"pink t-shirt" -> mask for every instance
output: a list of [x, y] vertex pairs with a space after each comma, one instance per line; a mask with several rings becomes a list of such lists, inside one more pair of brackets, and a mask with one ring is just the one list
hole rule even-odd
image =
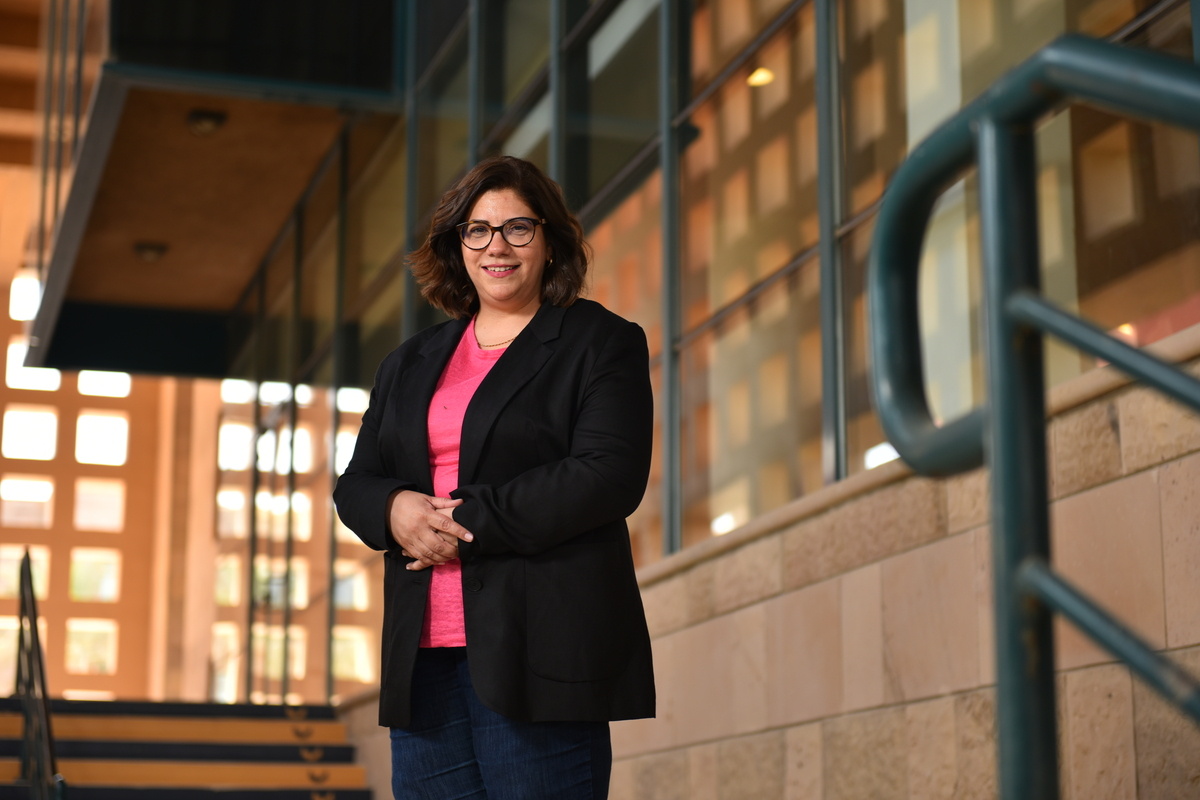
[[[473, 317], [445, 369], [432, 397], [427, 417], [430, 462], [435, 496], [447, 497], [458, 485], [460, 445], [462, 424], [467, 406], [480, 383], [506, 348], [482, 349], [476, 344]], [[466, 645], [461, 578], [461, 561], [454, 559], [445, 564], [433, 567], [429, 596], [420, 644], [424, 647], [456, 647]]]

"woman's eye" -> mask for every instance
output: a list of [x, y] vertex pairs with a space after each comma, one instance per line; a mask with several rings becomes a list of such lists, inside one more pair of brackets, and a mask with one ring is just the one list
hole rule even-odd
[[507, 231], [511, 234], [524, 234], [529, 231], [529, 227], [528, 223], [522, 222], [512, 222], [507, 227]]
[[485, 236], [488, 234], [490, 229], [486, 226], [480, 225], [473, 225], [467, 227], [467, 234], [473, 238], [477, 238]]

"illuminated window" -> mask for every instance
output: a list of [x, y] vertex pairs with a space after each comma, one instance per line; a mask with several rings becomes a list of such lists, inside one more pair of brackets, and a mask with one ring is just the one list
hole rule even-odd
[[116, 372], [81, 370], [78, 374], [77, 386], [80, 394], [91, 396], [118, 397], [128, 397], [131, 391], [132, 385], [131, 377], [128, 373]]
[[121, 554], [119, 550], [104, 548], [81, 548], [72, 548], [71, 553], [69, 594], [72, 600], [78, 602], [115, 602], [119, 599], [121, 574]]
[[217, 534], [223, 538], [245, 538], [247, 533], [246, 493], [239, 489], [222, 489], [217, 494]]
[[214, 702], [235, 703], [238, 698], [241, 644], [240, 632], [237, 624], [232, 622], [215, 622], [212, 626], [211, 653], [212, 675], [211, 698]]
[[334, 530], [335, 538], [338, 542], [351, 543], [361, 543], [362, 540], [341, 521], [340, 517], [335, 517]]
[[344, 387], [337, 390], [336, 397], [336, 404], [338, 411], [344, 414], [361, 414], [365, 412], [369, 403], [369, 393], [359, 388], [349, 387]]
[[[255, 596], [259, 602], [275, 608], [282, 608], [289, 577], [287, 570], [287, 561], [283, 558], [270, 558], [266, 556], [256, 556], [254, 563], [254, 574]], [[297, 609], [307, 608], [309, 600], [309, 568], [308, 559], [294, 556], [291, 560], [291, 607]]]
[[314, 393], [311, 386], [303, 384], [298, 384], [295, 388], [294, 396], [298, 406], [307, 407], [312, 404], [314, 397]]
[[344, 473], [352, 456], [357, 438], [357, 430], [338, 430], [335, 440], [335, 468], [338, 475]]
[[310, 541], [312, 534], [312, 500], [307, 493], [298, 491], [292, 494], [291, 510], [292, 516], [292, 534], [295, 541]]
[[332, 630], [332, 670], [335, 678], [370, 683], [375, 680], [374, 669], [374, 658], [371, 651], [372, 632], [365, 628], [355, 626], [335, 625]]
[[361, 564], [357, 561], [346, 559], [337, 559], [334, 566], [334, 574], [335, 580], [333, 594], [335, 609], [365, 611], [369, 606], [369, 595], [367, 575]]
[[[276, 680], [281, 680], [283, 676], [284, 644], [283, 626], [255, 623], [252, 629], [255, 673]], [[307, 630], [297, 625], [288, 626], [288, 637], [287, 645], [289, 677], [302, 680], [306, 672]]]
[[50, 528], [53, 518], [54, 483], [52, 479], [43, 477], [9, 475], [0, 479], [0, 523], [7, 527]]
[[[19, 598], [20, 572], [20, 565], [26, 550], [26, 545], [0, 545], [0, 598]], [[40, 600], [46, 599], [48, 592], [50, 554], [48, 546], [28, 546], [31, 559], [31, 571], [35, 596]]]
[[9, 459], [52, 460], [56, 454], [57, 414], [55, 409], [35, 406], [10, 405], [5, 409], [2, 435], [0, 439], [0, 454]]
[[276, 435], [274, 431], [268, 430], [259, 437], [256, 444], [256, 469], [261, 472], [270, 472], [274, 470], [277, 457], [276, 448]]
[[85, 411], [80, 413], [77, 421], [76, 432], [75, 454], [77, 462], [84, 464], [91, 464], [120, 466], [126, 462], [128, 447], [129, 423], [127, 415], [123, 412]]
[[241, 567], [241, 558], [236, 554], [224, 554], [218, 556], [216, 560], [215, 584], [215, 598], [218, 606], [235, 607], [239, 605], [241, 601], [240, 593], [242, 588]]
[[[15, 685], [16, 675], [16, 661], [19, 642], [18, 634], [20, 623], [19, 618], [15, 616], [0, 616], [0, 685], [11, 687]], [[44, 650], [45, 644], [43, 639], [42, 644]]]
[[301, 427], [296, 430], [295, 436], [292, 444], [294, 451], [292, 456], [293, 460], [293, 468], [296, 473], [301, 474], [310, 472], [313, 467], [313, 443], [311, 430]]
[[255, 388], [253, 383], [243, 380], [227, 379], [221, 381], [220, 390], [222, 402], [228, 404], [247, 404], [253, 401], [255, 394]]
[[291, 399], [292, 394], [291, 387], [286, 383], [271, 381], [267, 381], [259, 384], [259, 401], [264, 405], [277, 405], [286, 402]]
[[20, 269], [16, 274], [11, 283], [9, 299], [9, 314], [11, 319], [18, 321], [29, 321], [35, 318], [41, 300], [41, 284], [37, 277], [36, 272], [32, 269]]
[[75, 483], [74, 527], [78, 530], [84, 530], [110, 532], [121, 532], [124, 526], [125, 486], [124, 481], [117, 479], [79, 478]]
[[24, 366], [27, 349], [26, 337], [10, 337], [5, 365], [6, 385], [10, 388], [28, 390], [55, 391], [61, 387], [61, 373], [56, 369], [29, 367]]
[[221, 470], [228, 471], [243, 471], [250, 468], [253, 436], [253, 428], [249, 425], [234, 423], [223, 423], [220, 427], [218, 437], [218, 465]]
[[68, 673], [80, 675], [112, 675], [116, 673], [118, 648], [118, 627], [116, 621], [111, 619], [69, 618], [66, 622], [66, 669]]

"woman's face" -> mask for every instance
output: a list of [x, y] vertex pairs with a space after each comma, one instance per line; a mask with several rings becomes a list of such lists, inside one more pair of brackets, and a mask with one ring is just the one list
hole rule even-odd
[[[480, 299], [481, 308], [512, 313], [540, 304], [543, 272], [547, 261], [551, 256], [541, 225], [535, 229], [533, 239], [526, 245], [517, 247], [509, 244], [498, 230], [483, 250], [473, 250], [462, 244], [462, 256], [467, 273]], [[480, 196], [468, 214], [468, 220], [479, 221], [498, 227], [517, 216], [537, 220], [537, 216], [518, 194], [510, 189], [491, 190]]]

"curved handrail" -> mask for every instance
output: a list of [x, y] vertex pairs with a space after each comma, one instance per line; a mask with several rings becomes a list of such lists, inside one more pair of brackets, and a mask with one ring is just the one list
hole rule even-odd
[[990, 120], [1012, 125], [1030, 125], [1069, 97], [1105, 107], [1200, 130], [1200, 86], [1195, 65], [1162, 54], [1134, 50], [1078, 35], [1062, 36], [1008, 74], [920, 143], [894, 174], [879, 209], [867, 269], [867, 286], [872, 364], [871, 383], [884, 432], [902, 458], [921, 474], [941, 476], [969, 470], [984, 463], [983, 408], [942, 426], [933, 421], [925, 391], [918, 318], [918, 269], [923, 241], [936, 201], [975, 160], [979, 123]]

